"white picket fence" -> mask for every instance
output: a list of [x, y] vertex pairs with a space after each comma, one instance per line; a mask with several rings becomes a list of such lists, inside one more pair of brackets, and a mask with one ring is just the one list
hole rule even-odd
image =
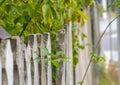
[[[43, 59], [45, 58], [41, 56], [43, 55], [43, 53], [41, 49], [37, 47], [43, 47], [47, 48], [51, 53], [51, 41], [49, 32], [44, 34], [40, 34], [30, 35], [28, 38], [28, 44], [25, 44], [23, 39], [19, 37], [12, 37], [12, 39], [2, 40], [1, 39], [0, 46], [0, 85], [53, 85], [52, 82], [52, 71], [51, 62], [49, 61], [47, 67], [45, 64]], [[75, 70], [73, 70], [72, 60], [72, 34], [71, 23], [65, 25], [62, 30], [59, 31], [57, 36], [57, 40], [56, 40], [58, 51], [63, 51], [69, 59], [69, 62], [60, 62], [60, 64], [58, 68], [57, 67], [56, 78], [56, 84], [54, 85], [78, 85], [82, 78], [88, 63], [89, 59], [89, 52], [91, 51], [91, 47], [86, 47], [85, 50], [79, 50], [79, 62]], [[81, 37], [80, 39], [80, 43], [84, 45], [88, 43], [91, 43], [91, 34], [90, 29], [86, 29], [89, 27], [89, 24], [86, 24], [84, 29], [80, 29], [88, 36], [85, 40], [81, 40]], [[87, 85], [92, 85], [91, 70], [91, 68], [90, 68], [85, 79], [85, 83], [87, 83]], [[42, 58], [40, 63], [36, 62], [35, 59], [39, 56]], [[34, 53], [37, 52], [38, 52], [38, 54]], [[47, 58], [50, 58], [48, 55]]]

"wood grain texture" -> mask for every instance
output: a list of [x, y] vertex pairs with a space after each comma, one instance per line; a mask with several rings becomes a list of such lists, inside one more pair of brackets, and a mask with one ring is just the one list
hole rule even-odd
[[64, 85], [73, 85], [73, 60], [72, 47], [72, 22], [69, 22], [66, 27], [65, 29], [66, 31], [66, 36], [65, 34], [66, 38], [66, 48], [65, 46], [66, 50], [66, 54], [65, 52], [66, 56], [67, 58], [68, 56], [69, 62], [66, 62], [66, 68], [65, 66], [66, 70], [66, 84]]
[[[59, 67], [57, 68], [56, 79], [56, 85], [65, 85], [65, 64], [62, 60], [59, 64]], [[56, 47], [57, 45], [57, 51], [61, 51], [65, 53], [65, 30], [63, 29], [59, 31], [57, 35], [56, 45], [57, 43]], [[63, 56], [58, 56], [60, 58]]]
[[13, 85], [14, 83], [13, 78], [14, 80], [13, 75], [13, 55], [11, 47], [10, 40], [5, 41], [8, 43], [6, 43], [5, 56], [5, 67], [7, 76], [8, 84], [9, 85]]

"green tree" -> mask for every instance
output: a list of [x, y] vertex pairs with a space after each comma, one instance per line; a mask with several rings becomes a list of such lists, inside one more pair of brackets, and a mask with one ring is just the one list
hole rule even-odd
[[20, 35], [20, 36], [24, 34], [24, 35], [28, 35], [30, 33], [52, 32], [56, 32], [61, 27], [65, 24], [69, 22], [70, 20], [73, 21], [84, 21], [84, 19], [88, 19], [86, 14], [83, 11], [85, 8], [93, 3], [93, 0], [58, 0], [2, 0], [0, 3], [0, 25], [4, 27], [7, 31], [13, 35]]

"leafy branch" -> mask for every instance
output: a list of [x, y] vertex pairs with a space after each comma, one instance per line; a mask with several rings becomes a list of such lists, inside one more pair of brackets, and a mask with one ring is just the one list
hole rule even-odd
[[[37, 51], [33, 52], [39, 57], [35, 58], [36, 63], [37, 62], [41, 62], [39, 61], [44, 60], [46, 66], [47, 64], [48, 66], [48, 62], [50, 62], [57, 68], [59, 66], [59, 62], [64, 61], [69, 62], [69, 60], [65, 55], [63, 51], [58, 51], [55, 53], [50, 53], [48, 49], [46, 48], [40, 47], [42, 51], [42, 53], [43, 53], [41, 57], [40, 57], [38, 52]], [[45, 57], [48, 56], [50, 57]], [[62, 57], [59, 57], [60, 56]]]
[[20, 34], [19, 36], [21, 37], [22, 36], [24, 32], [27, 28], [28, 25], [31, 20], [31, 17], [28, 22], [24, 24], [23, 25], [23, 29]]
[[[114, 21], [118, 18], [120, 17], [120, 15], [119, 15], [113, 19], [107, 26], [102, 34], [99, 39], [95, 47], [95, 52], [98, 47], [102, 38], [109, 27], [112, 23]], [[82, 81], [78, 84], [83, 85], [83, 83], [87, 73], [90, 66], [94, 57], [94, 55], [91, 55], [91, 57], [87, 67], [83, 76]]]

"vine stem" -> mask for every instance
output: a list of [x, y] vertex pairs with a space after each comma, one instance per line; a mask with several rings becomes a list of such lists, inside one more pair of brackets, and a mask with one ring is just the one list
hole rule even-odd
[[[110, 22], [105, 29], [99, 39], [96, 45], [94, 50], [96, 50], [98, 47], [100, 43], [100, 42], [108, 28], [112, 23], [114, 21], [119, 17], [120, 17], [120, 15], [119, 15], [116, 17], [111, 21]], [[86, 69], [81, 82], [81, 85], [83, 85], [83, 83], [87, 74], [89, 68], [92, 62], [93, 56], [94, 55], [92, 55]]]
[[28, 25], [31, 20], [31, 17], [28, 22], [27, 22], [23, 28], [23, 29], [20, 34], [19, 36], [21, 37], [27, 28]]

